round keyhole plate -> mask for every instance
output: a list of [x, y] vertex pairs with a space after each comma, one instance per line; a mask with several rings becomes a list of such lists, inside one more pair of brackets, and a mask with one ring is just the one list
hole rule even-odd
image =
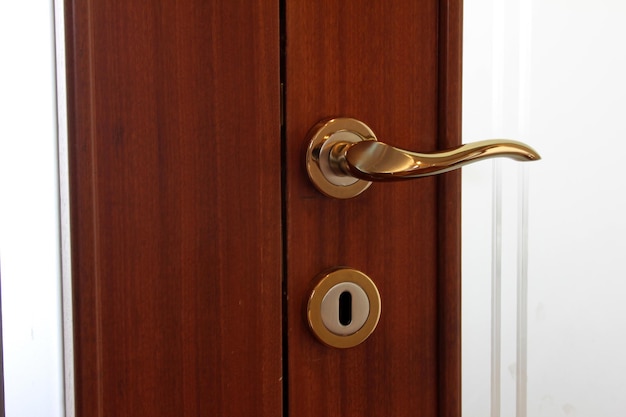
[[[372, 280], [362, 272], [351, 268], [339, 267], [322, 273], [316, 278], [317, 283], [310, 295], [307, 307], [307, 318], [309, 326], [313, 333], [320, 341], [328, 346], [338, 348], [348, 348], [356, 346], [364, 341], [372, 334], [378, 323], [381, 311], [381, 302], [378, 290]], [[351, 293], [351, 322], [346, 325], [341, 323], [340, 316], [340, 296], [347, 291]]]

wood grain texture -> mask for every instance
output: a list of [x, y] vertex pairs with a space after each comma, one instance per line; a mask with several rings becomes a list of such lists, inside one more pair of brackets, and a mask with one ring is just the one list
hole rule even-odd
[[[309, 2], [287, 1], [286, 100], [287, 163], [288, 347], [289, 416], [317, 416], [460, 416], [460, 309], [458, 208], [460, 204], [458, 174], [401, 183], [375, 184], [358, 198], [342, 201], [325, 198], [310, 185], [303, 166], [306, 131], [320, 120], [334, 116], [351, 116], [367, 123], [382, 141], [408, 149], [430, 151], [458, 143], [460, 120], [460, 3], [429, 0], [391, 2], [350, 0]], [[378, 286], [382, 300], [382, 315], [376, 332], [363, 344], [348, 350], [327, 349], [314, 339], [306, 326], [304, 308], [315, 277], [322, 269], [344, 264], [367, 273]]]
[[[461, 394], [461, 233], [461, 171], [455, 171], [444, 174], [438, 178], [438, 209], [439, 213], [438, 226], [439, 242], [438, 269], [438, 352], [439, 356], [438, 371], [439, 416], [452, 417], [460, 417], [462, 401]], [[441, 0], [440, 5], [439, 47], [441, 52], [439, 56], [439, 145], [441, 149], [451, 148], [461, 143], [462, 121], [462, 19], [463, 15], [462, 0]]]
[[282, 407], [281, 328], [281, 209], [280, 182], [279, 15], [277, 2], [178, 0], [151, 2], [132, 0], [66, 0], [66, 11], [71, 213], [77, 416], [280, 416]]

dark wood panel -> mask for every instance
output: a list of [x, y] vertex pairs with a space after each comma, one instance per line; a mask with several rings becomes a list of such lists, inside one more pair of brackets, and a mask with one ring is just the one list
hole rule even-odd
[[154, 2], [112, 0], [66, 1], [66, 12], [75, 338], [77, 416], [280, 416], [282, 407], [281, 330], [281, 242], [279, 84], [279, 15], [277, 2], [177, 0]]
[[[438, 372], [439, 416], [454, 417], [461, 417], [461, 240], [461, 171], [453, 171], [438, 177], [438, 261], [438, 288], [437, 292], [438, 314]], [[439, 149], [453, 148], [461, 143], [462, 122], [462, 23], [463, 17], [462, 0], [441, 0], [440, 5], [439, 48], [439, 143]]]
[[[289, 415], [298, 416], [460, 416], [460, 340], [458, 220], [459, 194], [458, 174], [393, 184], [376, 184], [356, 199], [342, 201], [325, 198], [310, 185], [303, 166], [306, 131], [324, 117], [351, 116], [368, 124], [382, 141], [410, 149], [429, 151], [458, 143], [460, 131], [460, 4], [429, 0], [392, 2], [351, 0], [338, 3], [330, 0], [317, 2], [287, 1], [286, 99], [287, 169], [288, 341]], [[366, 272], [378, 286], [382, 300], [382, 314], [377, 330], [364, 344], [344, 351], [322, 346], [308, 331], [303, 310], [315, 276], [323, 269], [344, 264]]]

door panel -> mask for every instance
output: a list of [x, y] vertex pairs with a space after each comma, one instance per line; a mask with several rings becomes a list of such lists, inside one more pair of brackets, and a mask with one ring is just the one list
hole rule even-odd
[[67, 2], [68, 84], [76, 375], [77, 416], [218, 416], [281, 415], [282, 400], [281, 367], [281, 218], [280, 177], [279, 16], [277, 3], [210, 2], [195, 0], [157, 2], [96, 0]]
[[[458, 176], [454, 174], [394, 184], [376, 184], [355, 199], [337, 200], [322, 196], [309, 182], [303, 164], [307, 131], [325, 117], [349, 116], [367, 123], [382, 141], [408, 149], [427, 151], [459, 144], [460, 5], [432, 0], [393, 2], [381, 1], [340, 1], [287, 1], [286, 97], [287, 189], [288, 340], [289, 416], [358, 416], [459, 415], [459, 319]], [[382, 314], [377, 329], [362, 345], [344, 350], [322, 346], [307, 329], [304, 308], [318, 272], [337, 265], [346, 265], [367, 273], [378, 286], [382, 301]]]
[[[306, 132], [321, 119], [331, 116], [351, 116], [366, 122], [385, 141], [405, 148], [428, 151], [458, 145], [460, 128], [460, 1], [451, 1], [288, 1], [284, 3], [284, 130], [281, 142], [279, 2], [172, 0], [157, 3], [113, 0], [67, 1], [68, 87], [77, 416], [141, 415], [309, 416], [460, 415], [459, 177], [456, 173], [404, 183], [375, 185], [359, 198], [339, 202], [320, 195], [309, 183], [303, 165]], [[335, 265], [348, 265], [366, 272], [378, 286], [382, 299], [382, 317], [373, 335], [361, 345], [345, 351], [324, 347], [307, 330], [304, 307], [316, 274]]]

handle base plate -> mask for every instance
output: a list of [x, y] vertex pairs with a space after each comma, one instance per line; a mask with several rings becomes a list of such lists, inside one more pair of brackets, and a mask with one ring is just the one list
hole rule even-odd
[[309, 178], [317, 189], [326, 196], [341, 199], [356, 197], [372, 185], [370, 181], [362, 180], [339, 172], [331, 166], [331, 150], [339, 143], [349, 144], [368, 140], [377, 141], [376, 137], [369, 127], [356, 119], [346, 118], [335, 118], [321, 121], [310, 131], [308, 137], [309, 143], [306, 155], [306, 166]]

